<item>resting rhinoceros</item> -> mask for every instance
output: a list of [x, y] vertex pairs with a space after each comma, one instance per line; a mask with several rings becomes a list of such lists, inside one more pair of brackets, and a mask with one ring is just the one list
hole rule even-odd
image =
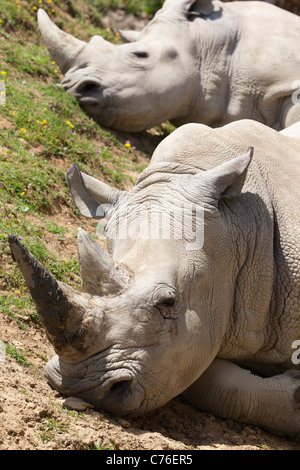
[[9, 236], [13, 257], [19, 264], [34, 300], [42, 323], [57, 354], [47, 364], [46, 371], [50, 384], [63, 394], [76, 396], [114, 414], [134, 416], [160, 406], [183, 391], [190, 401], [202, 410], [292, 436], [300, 435], [300, 252], [299, 167], [300, 141], [253, 121], [243, 120], [216, 129], [200, 124], [187, 124], [176, 130], [158, 145], [149, 165], [129, 192], [119, 191], [80, 171], [75, 164], [69, 171], [67, 177], [74, 201], [81, 213], [88, 217], [106, 217], [107, 223], [105, 233], [108, 252], [81, 228], [78, 237], [78, 250], [83, 292], [76, 291], [64, 283], [58, 282], [34, 258], [15, 236]]
[[140, 131], [169, 120], [177, 126], [190, 122], [198, 122], [214, 127], [220, 126], [239, 119], [254, 119], [278, 130], [287, 127], [300, 119], [300, 105], [297, 91], [300, 86], [300, 59], [299, 50], [300, 18], [273, 5], [255, 1], [225, 3], [209, 0], [167, 0], [162, 8], [142, 31], [137, 34], [122, 32], [131, 42], [124, 44], [113, 44], [95, 35], [88, 44], [58, 29], [42, 9], [38, 14], [39, 25], [46, 45], [65, 76], [61, 84], [67, 91], [76, 97], [85, 111], [103, 126], [125, 131]]

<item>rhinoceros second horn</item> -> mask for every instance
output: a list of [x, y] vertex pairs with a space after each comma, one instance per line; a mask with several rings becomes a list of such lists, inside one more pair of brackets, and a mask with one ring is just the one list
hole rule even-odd
[[115, 294], [120, 293], [126, 284], [126, 274], [114, 261], [101, 245], [91, 238], [89, 234], [80, 228], [79, 227], [78, 240], [78, 257], [79, 261], [81, 278], [84, 291], [91, 294], [104, 295]]

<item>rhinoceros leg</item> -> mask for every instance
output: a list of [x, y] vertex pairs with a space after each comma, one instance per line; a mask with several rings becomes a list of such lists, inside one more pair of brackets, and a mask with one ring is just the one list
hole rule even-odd
[[231, 418], [241, 422], [257, 425], [274, 433], [287, 435], [300, 439], [300, 371], [290, 370], [282, 374], [268, 378], [262, 378], [228, 361], [215, 359], [209, 368], [203, 373], [199, 379], [184, 392], [184, 396], [193, 404], [202, 410], [226, 418]]

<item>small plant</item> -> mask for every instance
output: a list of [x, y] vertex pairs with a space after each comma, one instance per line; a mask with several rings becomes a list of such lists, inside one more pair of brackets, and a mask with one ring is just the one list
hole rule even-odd
[[40, 428], [41, 431], [40, 436], [43, 442], [47, 442], [51, 440], [55, 437], [56, 434], [60, 434], [67, 431], [68, 429], [67, 424], [64, 422], [60, 422], [55, 419], [56, 418], [51, 418], [45, 417], [42, 421]]
[[115, 443], [108, 446], [106, 444], [102, 443], [99, 442], [101, 441], [95, 441], [94, 443], [90, 444], [84, 444], [84, 450], [114, 450], [116, 449], [116, 445]]
[[6, 353], [14, 359], [16, 360], [16, 362], [23, 366], [28, 367], [32, 366], [32, 363], [26, 358], [25, 354], [29, 354], [28, 353], [27, 351], [21, 351], [16, 348], [13, 344], [6, 343]]

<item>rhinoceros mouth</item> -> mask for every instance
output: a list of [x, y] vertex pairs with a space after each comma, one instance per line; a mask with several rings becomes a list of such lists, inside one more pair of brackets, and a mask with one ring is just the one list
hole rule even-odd
[[136, 415], [140, 414], [141, 406], [144, 400], [144, 393], [143, 389], [138, 383], [137, 378], [133, 371], [126, 368], [119, 368], [112, 370], [104, 370], [100, 372], [98, 367], [102, 368], [98, 361], [94, 365], [91, 361], [92, 357], [80, 364], [70, 364], [63, 361], [58, 356], [54, 356], [48, 363], [45, 370], [45, 374], [50, 385], [60, 393], [66, 396], [76, 396], [84, 399], [99, 409], [104, 410], [114, 415]]

